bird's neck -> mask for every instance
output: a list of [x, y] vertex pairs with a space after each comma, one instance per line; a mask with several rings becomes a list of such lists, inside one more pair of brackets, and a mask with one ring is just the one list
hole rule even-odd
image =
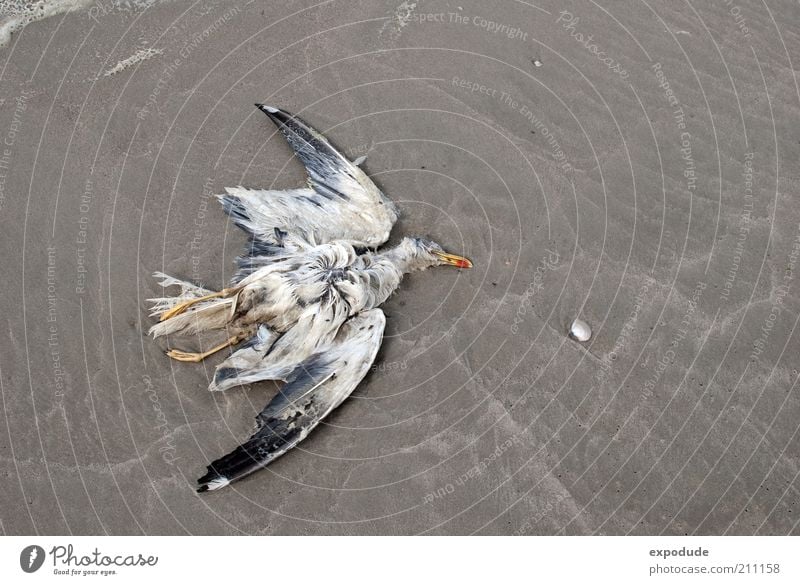
[[398, 272], [400, 276], [418, 269], [417, 264], [418, 260], [413, 251], [408, 249], [403, 243], [393, 248], [380, 252], [373, 257], [380, 263], [386, 264]]
[[379, 307], [399, 286], [404, 274], [414, 270], [414, 256], [400, 246], [394, 248], [377, 253], [369, 255], [365, 268], [369, 278], [369, 287], [371, 291], [369, 308]]

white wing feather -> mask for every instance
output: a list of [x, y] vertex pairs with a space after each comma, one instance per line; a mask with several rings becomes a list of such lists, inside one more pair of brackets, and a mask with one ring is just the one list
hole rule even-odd
[[259, 105], [260, 109], [273, 120], [307, 171], [309, 188], [280, 191], [272, 190], [251, 190], [240, 187], [227, 190], [227, 194], [220, 196], [225, 210], [237, 225], [259, 240], [275, 243], [273, 235], [276, 231], [285, 232], [313, 245], [342, 240], [361, 247], [377, 247], [386, 242], [397, 217], [397, 208], [358, 166], [350, 161], [321, 134], [298, 117], [279, 109]]
[[334, 338], [294, 368], [288, 378], [288, 382], [257, 417], [257, 431], [243, 444], [227, 455], [211, 463], [205, 475], [198, 480], [200, 492], [217, 489], [264, 467], [303, 440], [325, 417], [351, 394], [367, 373], [380, 347], [385, 325], [385, 316], [379, 308], [357, 314], [343, 324]]

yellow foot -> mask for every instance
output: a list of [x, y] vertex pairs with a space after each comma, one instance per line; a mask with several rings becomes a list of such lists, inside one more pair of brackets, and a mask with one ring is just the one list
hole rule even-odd
[[179, 361], [188, 362], [193, 362], [197, 363], [203, 360], [206, 356], [202, 353], [186, 352], [179, 350], [174, 349], [170, 349], [165, 353], [171, 358]]
[[221, 291], [207, 295], [181, 303], [169, 310], [162, 313], [159, 320], [163, 322], [168, 319], [185, 312], [189, 307], [197, 303], [216, 298], [225, 298], [236, 294], [241, 290], [240, 286], [236, 288], [226, 288]]
[[216, 346], [205, 352], [198, 353], [194, 352], [186, 352], [175, 349], [171, 349], [166, 352], [169, 357], [178, 361], [198, 363], [207, 357], [221, 350], [236, 344], [242, 339], [242, 336], [239, 335], [231, 337], [220, 345]]

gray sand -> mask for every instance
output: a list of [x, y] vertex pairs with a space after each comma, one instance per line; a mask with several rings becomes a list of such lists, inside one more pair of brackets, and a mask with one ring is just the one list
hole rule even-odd
[[[0, 420], [0, 525], [5, 533], [198, 534], [479, 533], [526, 534], [799, 534], [800, 417], [798, 339], [800, 216], [798, 209], [800, 11], [796, 3], [719, 2], [664, 6], [653, 2], [567, 5], [550, 0], [493, 3], [474, 1], [282, 3], [279, 12], [262, 2], [141, 2], [136, 7], [102, 0], [76, 11], [40, 20], [14, 33], [0, 53], [0, 197], [4, 320], [0, 373], [4, 416]], [[353, 158], [368, 153], [366, 169], [403, 210], [394, 235], [427, 235], [474, 260], [473, 271], [439, 269], [410, 277], [386, 305], [387, 335], [374, 370], [352, 397], [300, 447], [267, 469], [218, 493], [196, 495], [193, 486], [208, 461], [230, 450], [253, 429], [253, 418], [278, 388], [271, 382], [213, 395], [205, 389], [220, 355], [199, 366], [173, 362], [164, 355], [165, 342], [148, 339], [147, 298], [160, 292], [150, 273], [160, 270], [215, 288], [224, 286], [245, 237], [227, 222], [213, 196], [226, 186], [295, 187], [305, 173], [270, 122], [251, 105], [258, 100], [301, 113]], [[577, 315], [593, 326], [592, 340], [581, 345], [565, 334]], [[173, 340], [176, 347], [191, 349], [192, 340]]]

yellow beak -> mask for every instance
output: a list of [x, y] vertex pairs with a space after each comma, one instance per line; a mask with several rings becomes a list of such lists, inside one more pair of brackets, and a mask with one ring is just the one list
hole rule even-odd
[[441, 252], [434, 251], [433, 253], [441, 259], [444, 263], [460, 268], [472, 268], [473, 264], [470, 260], [465, 257], [457, 255]]

